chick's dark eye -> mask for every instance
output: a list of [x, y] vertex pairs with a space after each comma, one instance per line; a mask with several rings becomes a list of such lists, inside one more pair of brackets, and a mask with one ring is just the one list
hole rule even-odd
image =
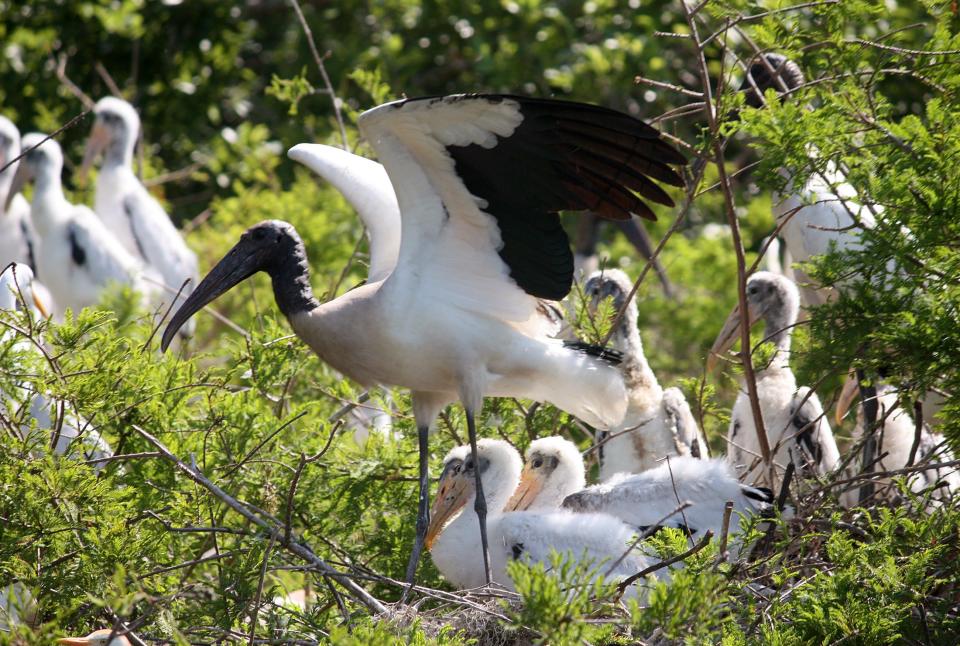
[[536, 468], [540, 468], [543, 464], [543, 460], [539, 458], [538, 458], [533, 461], [533, 467]]

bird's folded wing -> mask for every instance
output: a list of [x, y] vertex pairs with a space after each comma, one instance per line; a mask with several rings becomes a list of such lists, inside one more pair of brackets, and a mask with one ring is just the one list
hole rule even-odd
[[148, 264], [159, 272], [170, 289], [177, 289], [188, 278], [192, 280], [193, 287], [197, 284], [198, 270], [196, 255], [189, 248], [163, 208], [141, 185], [123, 195], [122, 204], [124, 212], [129, 220], [131, 230], [141, 254]]
[[74, 214], [67, 228], [67, 233], [73, 265], [79, 270], [86, 272], [93, 278], [96, 284], [105, 285], [112, 282], [128, 285], [132, 284], [139, 264], [122, 246], [118, 240], [108, 231], [94, 213], [84, 206], [73, 206]]
[[592, 210], [608, 218], [625, 219], [633, 213], [652, 217], [652, 212], [634, 191], [653, 201], [671, 204], [670, 198], [651, 179], [679, 185], [681, 179], [667, 164], [684, 163], [681, 155], [659, 139], [659, 133], [641, 121], [612, 110], [575, 103], [497, 95], [461, 95], [448, 97], [397, 101], [363, 113], [358, 125], [378, 154], [394, 186], [402, 215], [402, 232], [398, 272], [421, 281], [417, 286], [462, 307], [520, 323], [535, 315], [536, 303], [530, 296], [559, 301], [569, 292], [573, 275], [573, 260], [569, 242], [556, 213], [562, 210]]

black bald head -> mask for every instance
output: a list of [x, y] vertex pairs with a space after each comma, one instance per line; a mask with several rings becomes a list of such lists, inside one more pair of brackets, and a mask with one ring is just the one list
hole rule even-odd
[[308, 311], [317, 306], [309, 281], [309, 267], [304, 246], [300, 237], [292, 225], [277, 219], [259, 223], [244, 232], [237, 243], [206, 276], [175, 314], [164, 333], [161, 348], [165, 349], [176, 332], [194, 313], [234, 286], [258, 272], [263, 271], [270, 275], [277, 304], [287, 318], [302, 311]]
[[783, 55], [775, 53], [766, 53], [754, 58], [749, 66], [747, 75], [740, 89], [746, 93], [746, 103], [751, 107], [758, 108], [763, 106], [762, 96], [765, 91], [772, 88], [779, 94], [795, 89], [805, 82], [804, 75], [797, 64]]

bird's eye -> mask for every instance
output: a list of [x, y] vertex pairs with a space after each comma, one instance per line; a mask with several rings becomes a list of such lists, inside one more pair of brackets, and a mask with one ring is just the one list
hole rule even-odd
[[473, 468], [473, 463], [472, 459], [468, 459], [464, 462], [463, 467], [466, 470], [472, 470]]
[[543, 460], [540, 458], [536, 458], [533, 462], [533, 467], [536, 468], [540, 468], [543, 464]]

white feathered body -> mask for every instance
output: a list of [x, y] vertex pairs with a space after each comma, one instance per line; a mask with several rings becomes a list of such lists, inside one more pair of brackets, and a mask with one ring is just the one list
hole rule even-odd
[[[0, 215], [0, 271], [12, 261], [33, 266], [36, 250], [36, 236], [30, 217], [30, 209], [29, 204], [21, 194], [16, 194], [13, 199], [8, 210]], [[1, 194], [0, 199], [5, 199], [7, 195]], [[2, 209], [2, 202], [0, 202], [0, 209]]]
[[[745, 520], [749, 515], [769, 513], [772, 509], [772, 495], [770, 491], [741, 484], [730, 466], [722, 458], [710, 459], [699, 459], [688, 457], [672, 457], [657, 467], [637, 474], [621, 474], [606, 482], [589, 487], [568, 497], [564, 502], [564, 508], [585, 512], [601, 512], [617, 517], [635, 529], [644, 530], [655, 526], [686, 527], [697, 539], [709, 530], [718, 537], [722, 530], [725, 503], [731, 500], [734, 504], [730, 525], [730, 533], [736, 532], [739, 520]], [[680, 513], [669, 515], [683, 502], [691, 502], [690, 506]]]
[[[892, 385], [880, 382], [877, 386], [877, 420], [882, 423], [876, 432], [876, 456], [882, 456], [871, 471], [892, 471], [907, 468], [916, 436], [916, 423], [910, 412], [898, 404], [898, 393]], [[960, 490], [960, 467], [950, 467], [939, 469], [929, 469], [905, 476], [912, 491], [919, 493], [939, 482], [947, 484], [945, 488], [934, 491], [934, 499], [941, 499]], [[933, 463], [953, 461], [955, 456], [946, 445], [944, 435], [934, 432], [924, 423], [913, 464], [919, 464], [925, 461]], [[863, 437], [864, 427], [863, 407], [859, 407], [854, 437], [855, 442]], [[890, 484], [891, 478], [884, 478], [874, 481], [879, 485]], [[848, 502], [855, 505], [855, 500], [851, 497]]]
[[39, 251], [37, 255], [37, 274], [41, 276], [60, 308], [71, 308], [76, 312], [83, 308], [96, 305], [102, 297], [104, 290], [112, 284], [127, 285], [139, 291], [146, 290], [140, 278], [141, 264], [123, 248], [109, 230], [88, 207], [68, 203], [61, 195], [35, 195], [32, 207], [32, 216], [35, 228], [40, 237]]
[[[792, 455], [799, 468], [812, 461], [815, 473], [821, 475], [833, 470], [839, 462], [839, 451], [819, 398], [806, 387], [797, 387], [794, 374], [787, 366], [770, 368], [756, 373], [758, 397], [765, 431], [777, 470], [782, 473]], [[743, 384], [733, 407], [728, 435], [728, 459], [745, 482], [772, 486], [761, 464], [761, 451], [749, 397]], [[809, 436], [816, 448], [819, 459], [812, 455], [798, 440], [801, 429], [794, 422], [799, 409], [814, 425]]]
[[[624, 523], [606, 514], [578, 514], [560, 511], [524, 511], [488, 516], [488, 532], [493, 581], [514, 590], [514, 584], [507, 575], [506, 568], [510, 560], [521, 559], [529, 563], [550, 563], [550, 548], [560, 553], [569, 552], [579, 561], [584, 555], [597, 566], [598, 571], [605, 574], [615, 561], [628, 551], [633, 533]], [[478, 524], [472, 510], [465, 510], [446, 527], [431, 549], [432, 559], [445, 578], [458, 588], [471, 588], [485, 585]], [[633, 549], [607, 578], [612, 579], [630, 576], [654, 561]]]

